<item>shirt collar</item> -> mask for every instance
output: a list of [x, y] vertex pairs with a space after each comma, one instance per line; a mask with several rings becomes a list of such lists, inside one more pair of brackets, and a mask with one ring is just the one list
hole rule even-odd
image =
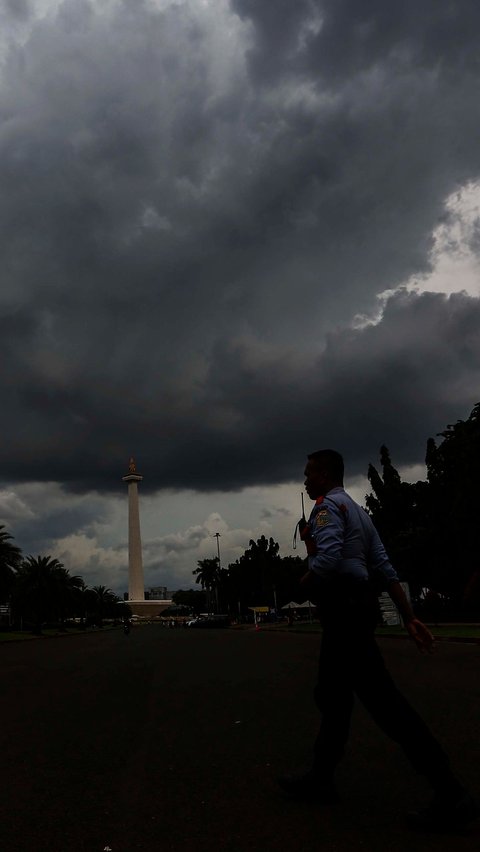
[[326, 493], [328, 494], [318, 497], [315, 501], [315, 505], [317, 506], [322, 504], [325, 498], [326, 497], [333, 494], [341, 493], [345, 493], [345, 489], [341, 486], [337, 486]]

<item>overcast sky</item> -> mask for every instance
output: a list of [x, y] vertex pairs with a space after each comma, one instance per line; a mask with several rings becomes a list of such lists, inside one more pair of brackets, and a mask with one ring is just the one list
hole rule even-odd
[[480, 5], [476, 0], [402, 0], [89, 0], [5, 0], [0, 8], [0, 351], [2, 415], [0, 517], [25, 553], [54, 554], [91, 585], [101, 583], [121, 592], [127, 589], [127, 502], [123, 477], [132, 454], [145, 478], [141, 490], [146, 585], [190, 586], [197, 559], [216, 555], [215, 532], [220, 532], [223, 564], [243, 553], [251, 537], [273, 535], [287, 555], [298, 513], [305, 453], [326, 445], [344, 452], [352, 494], [363, 499], [366, 471], [384, 442], [407, 477], [422, 477], [426, 439], [468, 414], [480, 397], [480, 114], [478, 109]]

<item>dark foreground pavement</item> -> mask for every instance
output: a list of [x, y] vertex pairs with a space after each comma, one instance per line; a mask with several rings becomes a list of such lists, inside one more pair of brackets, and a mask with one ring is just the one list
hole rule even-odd
[[[319, 637], [248, 630], [168, 630], [153, 626], [136, 627], [127, 638], [121, 631], [2, 645], [1, 797], [0, 852], [85, 852], [135, 852], [139, 850], [296, 850], [416, 852], [420, 850], [480, 850], [480, 825], [453, 837], [413, 834], [405, 827], [404, 812], [429, 800], [428, 789], [421, 778], [416, 777], [400, 751], [378, 731], [360, 707], [355, 710], [350, 747], [338, 776], [342, 800], [328, 808], [288, 802], [276, 788], [275, 775], [305, 760], [318, 722], [311, 696]], [[394, 676], [446, 746], [462, 778], [479, 798], [479, 646], [443, 644], [434, 657], [421, 657], [409, 642], [391, 639], [381, 644]]]

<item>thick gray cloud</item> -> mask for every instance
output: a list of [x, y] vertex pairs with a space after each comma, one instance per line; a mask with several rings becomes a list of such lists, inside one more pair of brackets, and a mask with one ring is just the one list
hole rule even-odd
[[31, 5], [29, 0], [5, 0], [6, 13], [11, 16], [14, 21], [18, 20], [23, 21], [28, 19], [31, 9]]
[[[14, 490], [4, 490], [0, 492], [0, 521], [6, 523], [9, 529], [13, 529], [17, 541], [26, 554], [50, 553], [54, 540], [78, 534], [93, 536], [102, 525], [106, 527], [113, 522], [113, 515], [110, 503], [98, 495], [76, 495], [67, 499], [64, 491], [58, 483], [41, 482], [18, 484]], [[126, 548], [126, 530], [121, 543]]]
[[[395, 446], [397, 458], [408, 464], [419, 460], [427, 437], [448, 421], [467, 414], [478, 398], [480, 360], [475, 331], [480, 302], [471, 296], [420, 295], [401, 291], [390, 299], [380, 323], [360, 330], [349, 327], [356, 313], [373, 311], [377, 294], [429, 269], [432, 232], [442, 217], [446, 196], [480, 173], [478, 97], [477, 6], [470, 2], [413, 4], [287, 1], [278, 4], [246, 2], [165, 4], [121, 2], [108, 5], [66, 0], [57, 9], [31, 23], [28, 37], [12, 42], [5, 57], [0, 89], [0, 247], [1, 251], [0, 338], [2, 414], [1, 470], [4, 481], [60, 481], [73, 490], [117, 490], [122, 469], [132, 452], [150, 473], [145, 488], [237, 489], [249, 484], [281, 482], [296, 476], [306, 450], [333, 443], [349, 453], [353, 472], [362, 470], [383, 441]], [[34, 6], [10, 3], [13, 18], [25, 17]]]
[[253, 0], [233, 0], [233, 6], [241, 17], [255, 23], [255, 42], [250, 54], [250, 66], [259, 81], [287, 73], [309, 73], [315, 68], [321, 85], [356, 77], [374, 69], [389, 68], [394, 72], [410, 64], [418, 71], [429, 68], [443, 72], [447, 69], [465, 74], [467, 70], [478, 73], [478, 53], [476, 47], [476, 35], [480, 22], [480, 11], [475, 0], [468, 0], [439, 4], [434, 0], [426, 0], [420, 5], [414, 0], [406, 0], [400, 4], [378, 0], [365, 0], [361, 4], [353, 0], [300, 0], [296, 3], [284, 0], [274, 3], [257, 3]]

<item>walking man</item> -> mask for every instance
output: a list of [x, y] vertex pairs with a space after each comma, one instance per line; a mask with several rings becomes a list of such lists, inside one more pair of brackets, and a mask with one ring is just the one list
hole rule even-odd
[[426, 777], [432, 786], [433, 799], [428, 808], [409, 815], [410, 826], [420, 829], [445, 829], [466, 825], [478, 815], [475, 802], [453, 774], [447, 756], [424, 722], [396, 687], [384, 664], [374, 634], [378, 618], [377, 587], [379, 577], [400, 612], [407, 630], [420, 651], [432, 651], [434, 639], [428, 628], [416, 618], [370, 517], [343, 489], [344, 466], [342, 456], [334, 450], [321, 450], [309, 455], [305, 471], [305, 491], [315, 503], [308, 521], [300, 520], [300, 534], [307, 548], [308, 570], [302, 581], [310, 597], [317, 605], [323, 630], [315, 697], [321, 716], [321, 725], [315, 742], [312, 768], [305, 773], [280, 777], [279, 782], [284, 791], [294, 798], [317, 798], [328, 802], [335, 796], [334, 774], [347, 742], [355, 693], [362, 702], [380, 728], [402, 747], [415, 770]]

